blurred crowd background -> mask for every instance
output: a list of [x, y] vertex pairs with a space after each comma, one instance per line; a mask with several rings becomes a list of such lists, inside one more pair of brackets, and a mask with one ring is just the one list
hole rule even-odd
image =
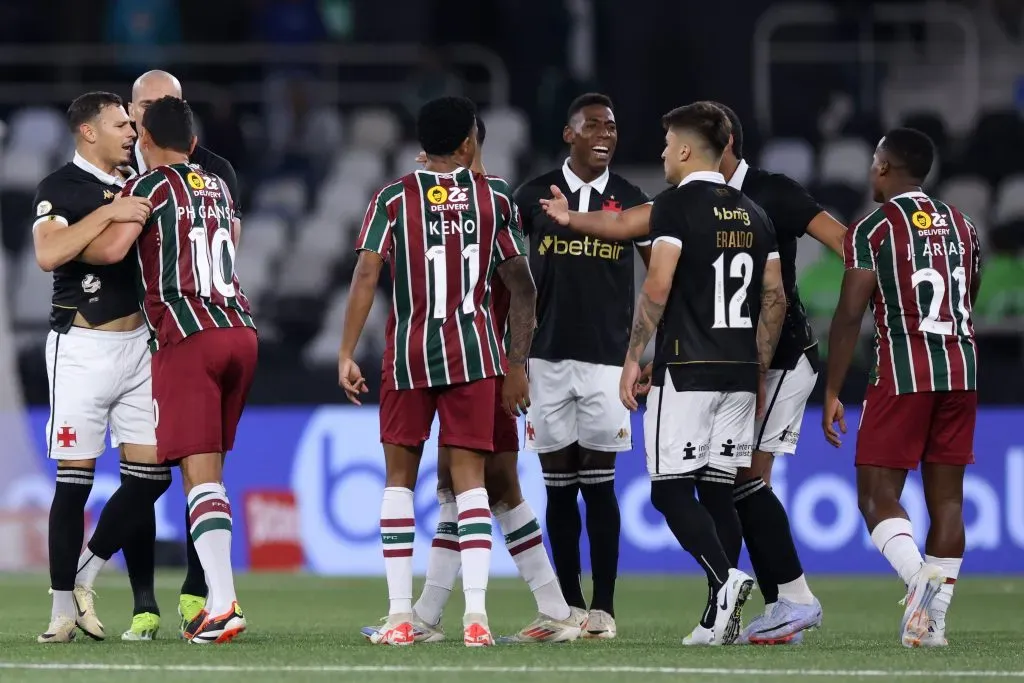
[[[796, 3], [753, 0], [713, 3], [679, 0], [499, 0], [465, 3], [411, 0], [53, 0], [37, 3], [0, 3], [0, 226], [11, 334], [0, 342], [14, 345], [25, 398], [31, 405], [48, 403], [43, 354], [52, 278], [37, 267], [31, 245], [32, 196], [37, 182], [73, 154], [63, 112], [74, 97], [88, 90], [113, 90], [128, 100], [132, 81], [147, 68], [163, 68], [177, 75], [200, 119], [200, 142], [235, 165], [242, 187], [243, 235], [237, 270], [254, 306], [263, 343], [254, 403], [321, 404], [345, 400], [336, 386], [336, 362], [356, 230], [373, 190], [415, 166], [413, 115], [423, 101], [442, 94], [465, 94], [478, 102], [489, 131], [483, 154], [488, 170], [517, 184], [562, 162], [561, 132], [568, 103], [583, 91], [598, 90], [613, 97], [621, 137], [612, 167], [653, 194], [662, 189], [660, 114], [695, 99], [715, 99], [731, 105], [745, 122], [745, 157], [753, 164], [790, 175], [847, 224], [872, 209], [865, 182], [873, 148], [886, 127], [907, 124], [931, 134], [940, 154], [927, 189], [974, 217], [986, 255], [982, 291], [974, 310], [981, 351], [981, 399], [988, 403], [1024, 403], [1021, 366], [1024, 328], [1024, 3], [1014, 0], [865, 2], [846, 0]], [[799, 250], [799, 287], [823, 342], [842, 276], [842, 263], [807, 237]], [[358, 357], [369, 376], [380, 362], [390, 283], [384, 280]], [[853, 372], [849, 395], [856, 400], [866, 379]], [[866, 335], [860, 369], [870, 360]]]

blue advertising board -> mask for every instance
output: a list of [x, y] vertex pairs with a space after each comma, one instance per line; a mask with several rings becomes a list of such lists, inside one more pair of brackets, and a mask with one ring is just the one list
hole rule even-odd
[[[327, 406], [308, 408], [250, 408], [243, 417], [236, 446], [228, 460], [225, 481], [236, 511], [234, 557], [237, 568], [247, 566], [245, 522], [241, 502], [246, 490], [291, 490], [297, 498], [302, 541], [309, 571], [325, 574], [366, 575], [382, 574], [378, 522], [384, 473], [376, 407]], [[870, 543], [857, 508], [853, 461], [854, 434], [849, 434], [840, 450], [826, 445], [819, 427], [820, 409], [808, 409], [797, 455], [777, 459], [772, 485], [786, 506], [807, 573], [859, 573], [892, 571]], [[1024, 430], [1024, 409], [983, 409], [978, 416], [975, 444], [977, 464], [969, 468], [965, 488], [968, 554], [964, 571], [979, 573], [1024, 573]], [[622, 514], [620, 572], [694, 572], [698, 568], [679, 547], [649, 500], [649, 486], [642, 449], [642, 415], [633, 415], [634, 449], [619, 456], [616, 483]], [[422, 574], [437, 515], [435, 495], [435, 443], [429, 442], [416, 494], [416, 570]], [[46, 462], [46, 473], [14, 483], [8, 490], [7, 506], [32, 505], [48, 506], [52, 492], [54, 462]], [[158, 534], [166, 538], [184, 538], [184, 501], [177, 474], [173, 488], [158, 503]], [[524, 493], [542, 520], [546, 494], [536, 455], [523, 450], [519, 461]], [[94, 515], [119, 483], [117, 455], [109, 450], [100, 460], [90, 508]], [[928, 528], [919, 475], [911, 474], [903, 499], [922, 545]], [[32, 432], [42, 452], [46, 409], [33, 409], [30, 414]], [[506, 552], [496, 551], [492, 565], [496, 575], [513, 575], [516, 570]], [[848, 413], [849, 425], [856, 425], [860, 415], [852, 406]]]

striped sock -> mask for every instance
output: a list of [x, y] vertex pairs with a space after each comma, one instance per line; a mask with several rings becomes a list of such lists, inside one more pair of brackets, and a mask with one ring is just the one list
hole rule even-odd
[[543, 538], [540, 525], [528, 503], [525, 501], [511, 510], [503, 507], [496, 507], [493, 511], [503, 533], [506, 546], [516, 565], [521, 577], [526, 581], [536, 600], [538, 612], [559, 620], [567, 619], [570, 614], [570, 608], [563, 596], [553, 568], [543, 544]]
[[871, 532], [871, 539], [874, 544], [897, 572], [905, 585], [909, 586], [916, 574], [920, 569], [924, 562], [915, 542], [911, 523], [908, 519], [900, 518], [891, 518], [880, 521]]
[[454, 495], [450, 489], [438, 490], [440, 510], [436, 531], [429, 554], [425, 584], [421, 595], [414, 607], [415, 613], [428, 624], [435, 625], [439, 622], [444, 608], [450, 596], [461, 566], [461, 562], [457, 520], [458, 512]]
[[945, 628], [945, 618], [952, 599], [955, 586], [961, 566], [963, 558], [942, 558], [929, 555], [925, 555], [925, 562], [941, 568], [947, 580], [933, 600], [929, 609], [930, 615], [941, 629]]
[[231, 562], [232, 518], [231, 509], [224, 486], [219, 483], [203, 483], [193, 487], [187, 494], [191, 536], [204, 569], [210, 589], [206, 607], [211, 616], [219, 616], [229, 611], [236, 599]]
[[408, 614], [412, 612], [412, 573], [413, 547], [415, 531], [413, 491], [407, 488], [395, 487], [386, 487], [384, 491], [380, 518], [381, 536], [390, 603], [389, 614]]
[[492, 527], [487, 493], [485, 488], [475, 488], [464, 492], [456, 497], [458, 513], [458, 529], [462, 567], [462, 574], [466, 608], [466, 614], [486, 614], [485, 600], [490, 564]]

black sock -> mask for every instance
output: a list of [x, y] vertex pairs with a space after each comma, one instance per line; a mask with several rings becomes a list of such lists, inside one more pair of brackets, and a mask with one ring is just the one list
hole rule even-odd
[[155, 565], [155, 545], [156, 529], [154, 504], [170, 485], [171, 481], [170, 467], [163, 465], [152, 465], [122, 462], [121, 467], [122, 488], [128, 487], [137, 491], [138, 503], [131, 513], [137, 517], [134, 529], [123, 538], [121, 549], [125, 560], [134, 599], [134, 614], [149, 613], [160, 614], [155, 595], [154, 581]]
[[706, 509], [695, 497], [695, 482], [691, 479], [660, 479], [651, 482], [651, 500], [653, 505], [665, 518], [668, 526], [683, 548], [694, 557], [707, 574], [708, 580], [715, 592], [725, 583], [731, 566], [717, 534], [714, 521]]
[[709, 580], [708, 587], [708, 595], [706, 605], [699, 622], [700, 626], [710, 629], [713, 628], [717, 611], [716, 589]]
[[696, 489], [700, 502], [708, 511], [714, 521], [717, 534], [731, 566], [737, 567], [743, 540], [740, 522], [733, 499], [733, 476], [723, 474], [720, 479], [713, 470], [710, 475], [702, 474], [702, 478], [697, 480]]
[[614, 469], [579, 471], [580, 488], [586, 507], [586, 523], [590, 549], [593, 584], [593, 594], [590, 609], [603, 610], [614, 617], [614, 592], [617, 575], [621, 521], [619, 507], [614, 488]]
[[583, 609], [587, 608], [583, 595], [580, 580], [581, 569], [579, 547], [582, 525], [577, 499], [580, 488], [577, 473], [544, 472], [547, 496], [546, 518], [547, 536], [551, 548], [553, 563], [565, 601], [572, 607]]
[[742, 526], [743, 534], [757, 579], [766, 604], [770, 604], [778, 600], [778, 584], [796, 580], [804, 573], [794, 544], [786, 511], [770, 487], [761, 478], [738, 485], [733, 493]]
[[186, 544], [187, 558], [187, 572], [181, 588], [181, 594], [193, 595], [203, 598], [207, 597], [208, 589], [203, 568], [197, 552], [190, 532], [191, 522], [188, 510], [186, 505], [185, 516]]
[[79, 556], [82, 550], [85, 524], [84, 515], [85, 506], [92, 488], [94, 476], [93, 470], [85, 468], [58, 466], [55, 490], [49, 514], [48, 548], [51, 589], [58, 591], [70, 591], [74, 589]]

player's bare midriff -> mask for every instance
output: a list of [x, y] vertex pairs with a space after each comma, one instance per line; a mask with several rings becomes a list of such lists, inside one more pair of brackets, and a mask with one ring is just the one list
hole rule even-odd
[[97, 325], [93, 325], [88, 322], [80, 312], [75, 315], [72, 326], [102, 331], [121, 332], [130, 332], [136, 330], [144, 324], [143, 318], [141, 312], [137, 312], [108, 322]]

